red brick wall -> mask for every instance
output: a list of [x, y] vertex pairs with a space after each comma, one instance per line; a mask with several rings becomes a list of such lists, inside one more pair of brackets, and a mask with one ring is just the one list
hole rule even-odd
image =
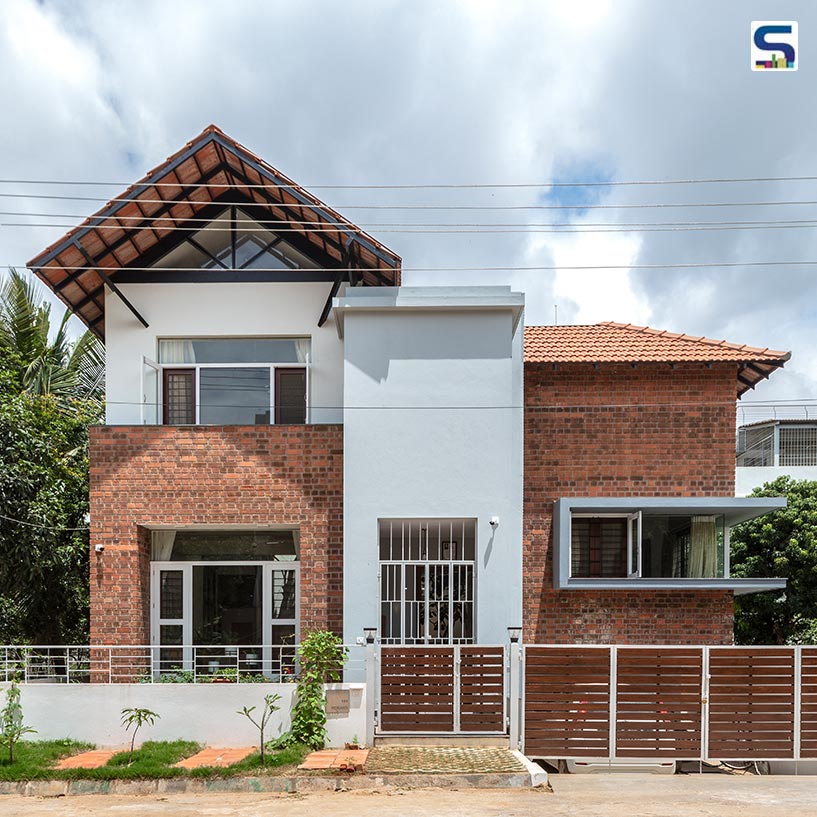
[[530, 643], [732, 643], [732, 594], [727, 591], [556, 591], [553, 586], [551, 545], [553, 501], [560, 497], [595, 496], [734, 496], [734, 470], [736, 369], [733, 364], [664, 366], [572, 365], [537, 365], [525, 365], [524, 610], [526, 640]]
[[[300, 527], [301, 567], [301, 628], [320, 627], [342, 632], [343, 432], [341, 425], [309, 426], [191, 427], [137, 426], [133, 427], [103, 426], [91, 429], [91, 642], [99, 644], [149, 644], [149, 597], [150, 527], [154, 525], [218, 524], [226, 527], [239, 524], [288, 525]], [[103, 554], [93, 551], [96, 543], [105, 545]]]

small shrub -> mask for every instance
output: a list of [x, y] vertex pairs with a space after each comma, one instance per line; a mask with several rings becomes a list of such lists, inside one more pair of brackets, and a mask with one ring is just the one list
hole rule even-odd
[[336, 682], [341, 680], [341, 672], [348, 656], [348, 650], [343, 647], [342, 640], [333, 633], [325, 631], [315, 631], [306, 636], [299, 646], [298, 651], [300, 666], [300, 673], [297, 683], [296, 701], [292, 714], [292, 725], [289, 737], [291, 742], [304, 744], [316, 749], [321, 749], [325, 745], [326, 733], [326, 723], [325, 700], [323, 685], [328, 682]]
[[122, 719], [121, 723], [125, 728], [127, 733], [133, 727], [133, 733], [131, 739], [129, 759], [129, 763], [132, 762], [135, 744], [136, 735], [141, 727], [146, 724], [150, 726], [154, 725], [156, 719], [161, 718], [158, 714], [146, 708], [126, 708], [121, 711]]
[[257, 706], [249, 707], [245, 706], [236, 713], [244, 716], [260, 731], [260, 752], [261, 766], [265, 765], [266, 761], [265, 730], [271, 716], [280, 709], [277, 702], [281, 700], [281, 696], [276, 694], [267, 694], [264, 699], [264, 706], [259, 721], [254, 718], [252, 713], [256, 710]]
[[14, 747], [24, 735], [37, 732], [31, 727], [25, 726], [23, 722], [23, 712], [20, 700], [20, 691], [17, 681], [13, 681], [6, 693], [7, 703], [0, 712], [0, 745], [7, 747], [9, 764], [14, 763]]

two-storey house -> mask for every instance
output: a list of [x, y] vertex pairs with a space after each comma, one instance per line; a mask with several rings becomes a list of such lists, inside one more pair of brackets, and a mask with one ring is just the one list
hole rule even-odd
[[783, 586], [783, 580], [736, 580], [729, 577], [729, 527], [780, 506], [783, 501], [734, 498], [734, 402], [738, 395], [783, 364], [789, 354], [617, 324], [524, 328], [524, 297], [507, 287], [402, 287], [400, 257], [213, 126], [30, 262], [29, 266], [107, 346], [107, 418], [91, 432], [91, 639], [96, 644], [158, 644], [161, 666], [190, 665], [193, 646], [209, 672], [227, 652], [268, 671], [276, 644], [293, 644], [307, 628], [335, 629], [350, 643], [374, 627], [383, 643], [427, 644], [505, 643], [509, 626], [523, 625], [525, 639], [538, 642], [729, 643], [733, 594]]

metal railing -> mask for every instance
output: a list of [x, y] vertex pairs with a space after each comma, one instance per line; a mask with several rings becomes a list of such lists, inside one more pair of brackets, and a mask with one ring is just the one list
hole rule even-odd
[[178, 645], [64, 645], [56, 646], [34, 645], [0, 645], [0, 681], [28, 683], [288, 683], [298, 679], [297, 645], [285, 645], [232, 645], [228, 646]]

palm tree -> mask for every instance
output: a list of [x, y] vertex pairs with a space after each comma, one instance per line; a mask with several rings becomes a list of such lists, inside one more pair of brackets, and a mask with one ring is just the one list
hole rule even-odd
[[20, 388], [28, 394], [52, 395], [61, 400], [75, 398], [102, 402], [104, 395], [104, 345], [88, 330], [74, 342], [70, 341], [68, 333], [69, 312], [65, 311], [51, 339], [51, 306], [42, 298], [42, 291], [33, 280], [10, 267], [8, 276], [0, 284], [0, 351], [4, 351], [12, 357], [20, 371]]

